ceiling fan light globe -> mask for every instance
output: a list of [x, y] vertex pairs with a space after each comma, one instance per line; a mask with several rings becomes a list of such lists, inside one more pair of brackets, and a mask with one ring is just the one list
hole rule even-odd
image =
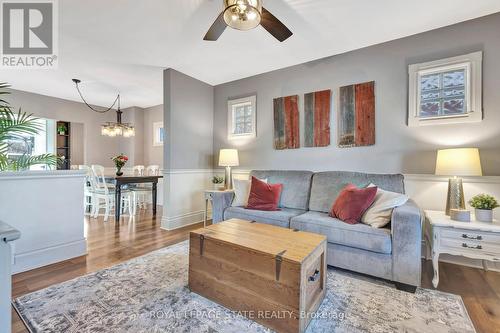
[[262, 0], [224, 0], [224, 20], [227, 25], [235, 29], [240, 30], [248, 30], [252, 29], [256, 27], [260, 24], [262, 11]]

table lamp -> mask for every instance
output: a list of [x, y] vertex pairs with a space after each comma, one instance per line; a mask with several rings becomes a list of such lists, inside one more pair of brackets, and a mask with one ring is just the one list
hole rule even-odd
[[219, 155], [219, 166], [223, 166], [226, 167], [225, 174], [225, 186], [226, 190], [232, 189], [232, 180], [231, 167], [235, 166], [239, 166], [239, 162], [238, 151], [235, 149], [221, 149]]
[[454, 149], [448, 149], [438, 150], [437, 154], [436, 169], [435, 174], [437, 175], [454, 176], [449, 179], [447, 199], [446, 210], [446, 215], [450, 216], [450, 209], [465, 209], [465, 204], [463, 186], [461, 176], [481, 176], [482, 172], [479, 151], [477, 148], [458, 148]]

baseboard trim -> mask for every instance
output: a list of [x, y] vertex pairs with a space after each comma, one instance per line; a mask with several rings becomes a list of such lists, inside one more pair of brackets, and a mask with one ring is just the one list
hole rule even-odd
[[204, 213], [203, 209], [202, 211], [197, 211], [179, 215], [175, 216], [163, 216], [161, 220], [161, 228], [165, 230], [169, 231], [185, 227], [191, 225], [199, 223], [204, 221]]
[[27, 271], [62, 261], [85, 255], [87, 254], [87, 244], [86, 239], [76, 241], [46, 248], [19, 254], [14, 254], [14, 264], [12, 267], [12, 273], [15, 274]]

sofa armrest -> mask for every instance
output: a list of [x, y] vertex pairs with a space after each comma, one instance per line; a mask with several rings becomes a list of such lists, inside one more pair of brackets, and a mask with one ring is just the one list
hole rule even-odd
[[413, 200], [409, 200], [406, 204], [396, 208], [393, 211], [391, 223], [392, 233], [392, 241], [393, 245], [392, 250], [393, 282], [394, 281], [414, 286], [420, 286], [421, 282], [421, 255], [422, 227], [423, 213]]
[[234, 192], [230, 191], [224, 192], [215, 192], [211, 193], [212, 203], [212, 222], [213, 224], [221, 222], [224, 220], [224, 213], [225, 209], [229, 207], [231, 204], [234, 196]]

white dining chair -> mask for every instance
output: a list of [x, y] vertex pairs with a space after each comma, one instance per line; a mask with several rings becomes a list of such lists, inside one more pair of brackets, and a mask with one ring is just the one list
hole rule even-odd
[[159, 165], [149, 165], [146, 169], [146, 174], [150, 176], [159, 176], [160, 170], [160, 169]]
[[85, 211], [87, 211], [90, 207], [90, 212], [92, 209], [94, 200], [92, 188], [91, 183], [92, 172], [91, 168], [85, 165], [79, 165], [77, 166], [78, 170], [83, 170], [86, 172], [84, 188], [84, 203]]
[[[135, 209], [138, 204], [140, 209], [146, 209], [148, 203], [152, 202], [152, 184], [146, 183], [144, 184], [140, 184], [130, 189], [135, 193], [134, 199], [136, 200], [136, 204], [134, 207], [134, 215], [135, 213]], [[148, 165], [145, 169], [141, 175], [152, 176], [158, 176], [160, 172], [160, 168], [159, 165]]]
[[[104, 167], [97, 165], [92, 165], [91, 169], [92, 171], [91, 183], [94, 202], [92, 216], [96, 219], [101, 208], [105, 208], [104, 221], [107, 221], [111, 210], [116, 207], [115, 202], [115, 187], [110, 187], [106, 180], [104, 172]], [[121, 205], [124, 211], [128, 209], [129, 216], [133, 215], [134, 194], [129, 189], [122, 189], [121, 193], [122, 195], [121, 199], [122, 201]]]
[[133, 175], [136, 176], [142, 176], [144, 175], [145, 167], [144, 165], [135, 165], [133, 168]]

